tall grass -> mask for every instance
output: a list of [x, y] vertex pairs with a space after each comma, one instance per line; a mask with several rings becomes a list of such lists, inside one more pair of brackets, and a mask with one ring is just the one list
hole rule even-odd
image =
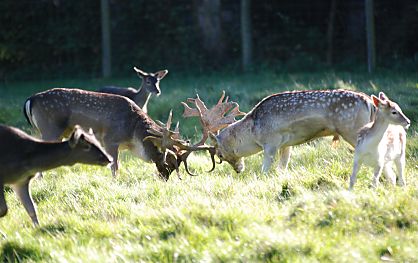
[[[30, 219], [10, 189], [5, 190], [10, 212], [0, 220], [1, 241], [0, 259], [6, 262], [119, 262], [151, 261], [155, 262], [200, 261], [227, 262], [231, 261], [294, 262], [374, 262], [379, 261], [414, 262], [418, 261], [418, 140], [416, 123], [418, 114], [418, 76], [389, 73], [373, 76], [342, 73], [293, 74], [289, 75], [272, 72], [263, 72], [246, 75], [169, 76], [161, 82], [162, 94], [159, 98], [153, 98], [149, 106], [150, 114], [154, 119], [165, 120], [170, 108], [174, 108], [175, 118], [181, 121], [182, 133], [195, 140], [200, 135], [194, 135], [196, 122], [181, 117], [181, 108], [179, 102], [198, 93], [210, 106], [218, 99], [222, 89], [247, 112], [263, 96], [284, 90], [331, 88], [349, 88], [376, 94], [380, 90], [399, 103], [414, 123], [408, 132], [406, 180], [406, 188], [392, 187], [384, 181], [378, 189], [369, 188], [372, 170], [365, 168], [361, 169], [354, 192], [346, 191], [352, 164], [352, 152], [347, 143], [332, 149], [330, 137], [295, 147], [288, 171], [278, 171], [265, 175], [260, 173], [262, 154], [246, 158], [246, 172], [237, 175], [228, 164], [218, 165], [213, 173], [206, 173], [210, 168], [209, 158], [204, 155], [191, 156], [189, 163], [199, 176], [190, 178], [182, 169], [183, 181], [173, 174], [168, 182], [162, 182], [155, 175], [155, 167], [139, 160], [126, 151], [122, 153], [120, 174], [115, 180], [108, 169], [83, 165], [64, 167], [47, 172], [43, 180], [34, 180], [31, 186], [32, 194], [37, 205], [41, 227], [33, 228]], [[102, 80], [78, 81], [14, 83], [1, 88], [3, 95], [0, 99], [0, 121], [29, 130], [21, 112], [24, 99], [32, 93], [55, 86], [69, 86], [93, 89], [108, 82]], [[112, 84], [125, 85], [136, 85], [136, 79], [128, 80], [111, 80]], [[378, 90], [374, 90], [371, 81]]]

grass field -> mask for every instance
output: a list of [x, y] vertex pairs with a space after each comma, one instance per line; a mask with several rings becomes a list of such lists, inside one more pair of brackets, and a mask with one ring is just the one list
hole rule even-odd
[[[418, 75], [392, 72], [379, 73], [373, 76], [343, 72], [283, 74], [270, 71], [244, 75], [232, 74], [213, 74], [202, 76], [168, 76], [161, 82], [162, 96], [152, 99], [148, 111], [154, 119], [165, 120], [170, 109], [174, 108], [174, 119], [180, 121], [182, 133], [193, 140], [199, 139], [197, 121], [181, 118], [182, 108], [179, 102], [198, 93], [210, 105], [216, 102], [223, 90], [246, 111], [266, 95], [285, 90], [304, 89], [347, 88], [376, 94], [381, 90], [400, 105], [413, 124], [408, 131], [406, 180], [407, 187], [390, 187], [384, 180], [378, 189], [370, 188], [372, 169], [361, 168], [354, 191], [348, 193], [347, 189], [352, 163], [352, 151], [346, 142], [332, 149], [330, 137], [295, 147], [288, 171], [260, 174], [262, 155], [258, 154], [246, 159], [246, 171], [238, 176], [227, 163], [218, 165], [213, 173], [205, 173], [210, 167], [209, 157], [202, 155], [191, 156], [189, 163], [200, 176], [190, 178], [182, 169], [183, 181], [173, 174], [167, 183], [156, 178], [154, 166], [143, 162], [126, 152], [121, 153], [121, 170], [118, 178], [114, 179], [107, 168], [81, 165], [59, 168], [45, 173], [44, 179], [33, 181], [31, 189], [34, 200], [37, 204], [40, 227], [34, 229], [29, 217], [10, 189], [5, 192], [10, 212], [0, 220], [1, 262], [187, 262], [191, 261], [216, 262], [378, 262], [418, 262]], [[137, 78], [128, 79], [102, 80], [71, 80], [0, 84], [0, 122], [30, 131], [22, 113], [24, 99], [35, 92], [58, 86], [94, 89], [105, 84], [138, 85]]]

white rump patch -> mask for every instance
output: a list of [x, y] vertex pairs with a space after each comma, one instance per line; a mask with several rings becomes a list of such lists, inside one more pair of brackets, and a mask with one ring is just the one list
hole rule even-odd
[[34, 117], [31, 113], [31, 100], [27, 100], [25, 104], [25, 110], [26, 114], [28, 117], [30, 123], [32, 127], [38, 128], [37, 122], [35, 116]]

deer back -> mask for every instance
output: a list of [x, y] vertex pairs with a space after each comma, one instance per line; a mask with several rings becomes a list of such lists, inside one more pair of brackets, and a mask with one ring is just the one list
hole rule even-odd
[[316, 91], [297, 91], [280, 93], [269, 96], [264, 99], [249, 113], [247, 118], [252, 119], [255, 130], [262, 134], [266, 131], [275, 132], [286, 132], [293, 131], [295, 136], [293, 144], [299, 144], [318, 137], [340, 134], [348, 143], [354, 146], [356, 143], [357, 132], [362, 126], [371, 121], [375, 111], [372, 100], [366, 95], [362, 93], [346, 90], [320, 90]]
[[140, 107], [144, 106], [140, 103], [140, 101], [135, 101], [137, 100], [137, 96], [139, 92], [139, 90], [137, 90], [131, 87], [125, 87], [108, 86], [101, 88], [97, 91], [100, 92], [104, 93], [120, 95], [128, 98], [132, 100]]
[[25, 106], [25, 112], [32, 125], [39, 129], [43, 136], [46, 134], [47, 139], [57, 139], [67, 136], [69, 131], [77, 124], [85, 128], [92, 128], [99, 139], [103, 139], [105, 135], [119, 141], [126, 140], [132, 136], [135, 123], [131, 123], [136, 119], [135, 113], [131, 110], [136, 106], [124, 97], [75, 89], [56, 88], [36, 94], [27, 99]]

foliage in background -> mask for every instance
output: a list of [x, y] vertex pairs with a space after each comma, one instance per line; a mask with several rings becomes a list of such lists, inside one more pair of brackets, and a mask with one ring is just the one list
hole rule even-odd
[[[239, 70], [240, 60], [240, 1], [220, 1], [219, 13], [203, 18], [209, 20], [218, 16], [221, 23], [219, 40], [219, 56], [216, 50], [205, 50], [205, 39], [201, 31], [211, 31], [210, 24], [201, 26], [198, 22], [199, 8], [206, 1], [198, 0], [164, 0], [152, 2], [141, 0], [135, 1], [110, 1], [111, 14], [112, 52], [113, 69], [117, 76], [128, 76], [133, 65], [139, 66], [151, 71], [166, 68], [170, 70], [200, 72], [216, 69]], [[100, 1], [74, 1], [52, 0], [31, 1], [2, 0], [0, 7], [0, 79], [45, 79], [69, 77], [95, 77], [100, 75], [101, 60]], [[267, 65], [286, 70], [313, 70], [325, 67], [325, 58], [327, 50], [326, 39], [331, 1], [287, 1], [252, 1], [251, 12], [253, 28], [254, 57], [256, 68]], [[417, 69], [418, 61], [416, 37], [418, 30], [418, 0], [407, 0], [398, 2], [389, 0], [375, 1], [377, 47], [379, 64], [390, 68]], [[364, 32], [364, 11], [363, 0], [351, 0], [349, 1], [337, 1], [335, 23], [333, 37], [333, 63], [339, 67], [350, 68], [354, 65], [365, 64], [366, 59]]]

